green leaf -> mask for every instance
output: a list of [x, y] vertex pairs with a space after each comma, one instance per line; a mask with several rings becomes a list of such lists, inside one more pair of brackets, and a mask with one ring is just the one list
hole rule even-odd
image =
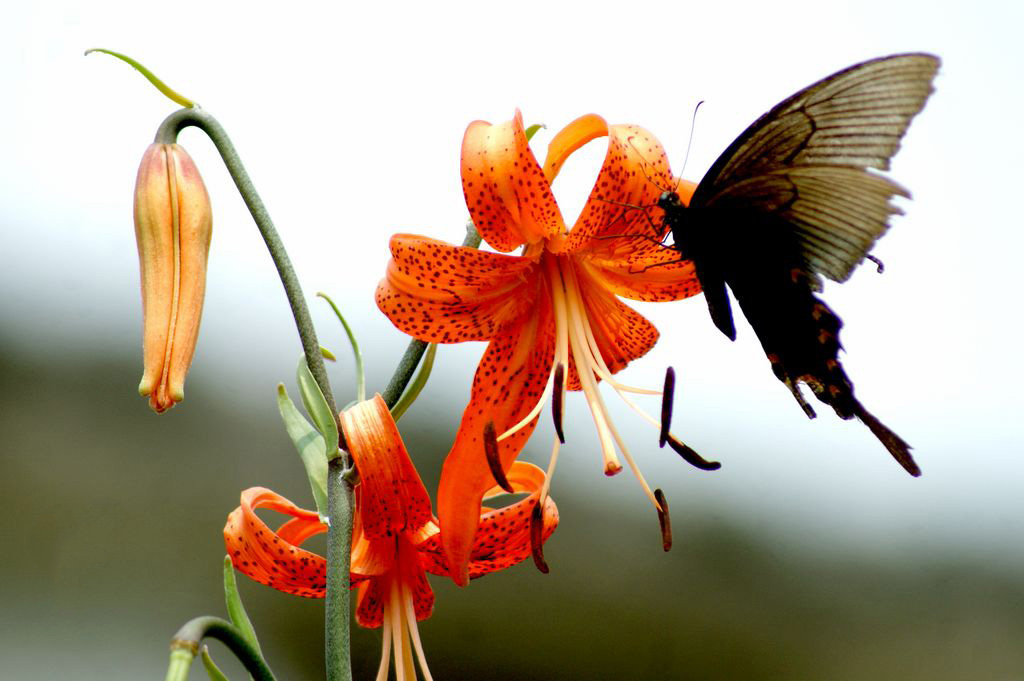
[[335, 417], [322, 392], [312, 375], [306, 363], [305, 358], [301, 358], [297, 368], [297, 380], [302, 401], [307, 412], [312, 419], [317, 429], [323, 437], [326, 448], [325, 453], [328, 461], [340, 455], [338, 446], [339, 436], [338, 426]]
[[225, 597], [225, 601], [230, 621], [238, 628], [245, 639], [262, 656], [261, 650], [252, 624], [241, 601], [235, 578], [234, 569], [230, 556], [226, 555], [224, 559], [223, 573]]
[[399, 400], [391, 410], [392, 416], [396, 421], [404, 414], [417, 398], [425, 385], [431, 373], [436, 353], [437, 344], [429, 344], [418, 372], [408, 387]]
[[534, 124], [525, 129], [525, 136], [529, 142], [535, 134], [541, 129], [547, 126], [543, 124]]
[[326, 489], [328, 465], [323, 437], [301, 414], [287, 393], [283, 384], [279, 384], [277, 389], [279, 411], [288, 433], [294, 444], [305, 467], [317, 509], [322, 521], [326, 522], [327, 514], [327, 494]]
[[229, 681], [227, 677], [220, 670], [216, 665], [209, 654], [207, 645], [203, 645], [201, 652], [201, 656], [202, 662], [211, 681]]
[[342, 325], [350, 343], [353, 351], [355, 361], [357, 389], [357, 402], [361, 402], [365, 400], [365, 372], [363, 358], [358, 343], [352, 330], [339, 309], [332, 299], [326, 294], [318, 291], [317, 296], [323, 298], [331, 307]]
[[193, 101], [181, 95], [166, 85], [147, 68], [136, 60], [126, 55], [103, 48], [94, 48], [85, 51], [85, 55], [95, 52], [104, 53], [119, 59], [131, 65], [138, 71], [153, 85], [162, 93], [177, 104], [187, 108], [193, 108], [197, 106]]

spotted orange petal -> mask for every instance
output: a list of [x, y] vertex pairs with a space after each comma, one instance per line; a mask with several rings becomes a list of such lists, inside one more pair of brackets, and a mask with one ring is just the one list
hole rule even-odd
[[340, 419], [345, 438], [360, 475], [360, 517], [364, 534], [370, 540], [415, 532], [432, 520], [430, 499], [417, 472], [410, 459], [394, 420], [386, 404], [378, 393], [373, 399], [360, 402], [340, 414]]
[[[554, 352], [554, 321], [550, 292], [537, 297], [535, 311], [497, 335], [490, 343], [478, 367], [473, 382], [470, 401], [465, 410], [454, 444], [444, 463], [438, 494], [438, 515], [442, 541], [455, 583], [464, 585], [469, 581], [468, 565], [478, 524], [483, 493], [495, 483], [484, 453], [483, 429], [491, 421], [499, 435], [522, 420], [538, 402], [550, 377]], [[536, 424], [535, 417], [528, 425], [498, 444], [503, 471], [508, 469], [521, 450]]]
[[649, 302], [662, 302], [682, 299], [698, 294], [701, 290], [692, 261], [682, 259], [676, 250], [659, 245], [652, 244], [632, 251], [627, 255], [603, 254], [599, 256], [592, 253], [578, 260], [580, 266], [591, 278], [601, 281], [605, 288], [615, 294], [631, 299]]
[[521, 317], [535, 302], [538, 279], [535, 273], [538, 266], [534, 259], [486, 252], [475, 249], [453, 246], [440, 241], [414, 235], [398, 234], [391, 238], [392, 259], [389, 263], [386, 277], [378, 286], [376, 297], [379, 308], [400, 330], [418, 339], [429, 342], [450, 343], [491, 339], [504, 324]]
[[[508, 481], [516, 492], [528, 492], [529, 496], [515, 503], [483, 514], [475, 538], [469, 566], [469, 574], [471, 579], [518, 564], [531, 555], [531, 514], [538, 499], [546, 476], [543, 470], [530, 463], [516, 461], [506, 475]], [[558, 525], [559, 519], [557, 507], [549, 495], [544, 501], [543, 516], [542, 543], [547, 541]], [[485, 498], [505, 493], [500, 487], [494, 487], [485, 494]]]
[[[591, 277], [602, 282], [613, 293], [632, 299], [650, 302], [660, 302], [683, 299], [699, 293], [701, 289], [692, 262], [681, 258], [679, 252], [647, 233], [590, 240], [586, 249], [577, 253], [577, 260]], [[677, 179], [673, 185], [684, 203], [688, 203], [697, 184]], [[646, 213], [652, 221], [661, 219], [661, 208], [649, 208]]]
[[672, 180], [665, 152], [660, 143], [649, 131], [637, 125], [613, 125], [608, 128], [608, 146], [604, 162], [588, 200], [562, 248], [564, 252], [572, 253], [591, 246], [591, 240], [596, 238], [598, 246], [602, 240], [616, 237], [641, 235], [659, 239], [664, 231], [659, 221], [652, 218], [651, 213], [661, 192], [672, 187]]
[[546, 178], [549, 182], [553, 181], [569, 156], [588, 142], [599, 137], [608, 135], [608, 124], [603, 118], [595, 114], [587, 114], [574, 120], [557, 133], [550, 141], [543, 169]]
[[[254, 580], [283, 592], [309, 598], [321, 598], [325, 596], [326, 580], [326, 562], [323, 557], [297, 547], [291, 540], [300, 540], [328, 530], [320, 521], [317, 513], [299, 508], [283, 497], [266, 488], [254, 487], [241, 492], [241, 505], [229, 514], [224, 530], [225, 545], [235, 568]], [[293, 517], [282, 528], [281, 534], [275, 534], [255, 513], [255, 508], [268, 508]]]
[[602, 282], [585, 276], [585, 270], [577, 265], [575, 270], [587, 321], [600, 354], [611, 373], [615, 373], [625, 367], [629, 362], [646, 354], [656, 342], [659, 336], [657, 329], [644, 317], [620, 301], [608, 291]]
[[[489, 509], [482, 513], [471, 552], [468, 570], [471, 579], [515, 565], [531, 556], [530, 517], [534, 506], [537, 502], [545, 477], [544, 471], [536, 466], [527, 462], [515, 461], [505, 476], [517, 494], [527, 492], [528, 496], [510, 505], [497, 509]], [[448, 575], [450, 571], [438, 535], [433, 535], [417, 547], [425, 568], [433, 574]], [[559, 521], [557, 507], [549, 496], [545, 501], [543, 520], [542, 541], [546, 542], [556, 528]], [[496, 486], [484, 493], [485, 499], [506, 494], [504, 490]]]
[[484, 240], [499, 251], [508, 252], [525, 243], [534, 243], [565, 231], [563, 220], [548, 183], [529, 146], [525, 133], [521, 113], [517, 110], [513, 120], [498, 124], [476, 121], [469, 125], [464, 136], [461, 158], [461, 175], [466, 202], [474, 224]]

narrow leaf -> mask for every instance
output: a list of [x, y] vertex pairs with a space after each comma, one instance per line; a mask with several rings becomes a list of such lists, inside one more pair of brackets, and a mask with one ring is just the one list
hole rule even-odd
[[104, 53], [119, 59], [131, 65], [138, 71], [153, 85], [163, 94], [176, 103], [187, 108], [193, 108], [197, 105], [191, 100], [181, 95], [166, 85], [147, 68], [134, 59], [126, 55], [106, 49], [100, 48], [94, 48], [85, 51], [85, 55], [95, 52]]
[[252, 624], [242, 603], [235, 578], [234, 569], [230, 556], [226, 555], [224, 559], [223, 576], [224, 581], [225, 601], [230, 621], [238, 628], [245, 639], [262, 656], [261, 650]]
[[283, 384], [278, 384], [278, 408], [287, 431], [294, 444], [305, 467], [310, 483], [314, 500], [322, 521], [327, 517], [327, 494], [326, 489], [328, 465], [323, 438], [317, 431], [301, 414], [287, 393]]
[[365, 380], [365, 371], [363, 357], [353, 331], [345, 319], [340, 310], [331, 298], [326, 294], [318, 291], [317, 295], [325, 300], [329, 304], [342, 325], [350, 343], [353, 351], [355, 361], [357, 389], [357, 402], [361, 402], [366, 399]]
[[324, 439], [326, 447], [326, 456], [328, 461], [340, 455], [338, 446], [339, 438], [338, 426], [335, 417], [322, 392], [312, 375], [303, 357], [299, 362], [297, 369], [297, 380], [302, 401], [306, 410]]
[[415, 377], [399, 400], [391, 410], [393, 418], [397, 421], [404, 414], [417, 398], [426, 384], [431, 372], [436, 354], [437, 344], [429, 344], [421, 365]]
[[216, 665], [209, 654], [208, 646], [202, 645], [201, 658], [205, 669], [211, 681], [229, 681], [227, 677], [223, 673]]

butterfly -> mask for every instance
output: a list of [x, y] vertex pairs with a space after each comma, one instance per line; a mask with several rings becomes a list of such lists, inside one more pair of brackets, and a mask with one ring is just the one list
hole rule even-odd
[[675, 191], [663, 191], [656, 205], [663, 211], [662, 228], [672, 233], [672, 247], [693, 263], [715, 326], [732, 341], [737, 337], [727, 286], [759, 339], [777, 378], [785, 384], [810, 419], [816, 415], [799, 390], [802, 382], [842, 419], [860, 419], [910, 475], [921, 475], [907, 443], [864, 408], [854, 395], [854, 387], [838, 358], [842, 321], [819, 296], [823, 276], [842, 283], [865, 258], [882, 264], [867, 253], [888, 228], [890, 216], [903, 212], [890, 201], [895, 196], [910, 197], [907, 191], [877, 171], [886, 171], [912, 118], [919, 113], [933, 90], [932, 82], [941, 62], [936, 56], [921, 53], [892, 55], [859, 63], [820, 80], [778, 104], [748, 127], [721, 155], [701, 181], [686, 206]]

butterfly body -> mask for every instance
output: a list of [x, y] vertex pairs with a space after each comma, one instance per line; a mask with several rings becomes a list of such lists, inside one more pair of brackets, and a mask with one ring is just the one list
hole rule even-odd
[[674, 192], [664, 192], [657, 203], [663, 212], [662, 225], [673, 235], [673, 248], [694, 264], [714, 324], [732, 341], [736, 335], [727, 286], [761, 343], [777, 378], [784, 383], [810, 418], [816, 415], [799, 390], [801, 382], [843, 419], [860, 418], [912, 476], [921, 474], [909, 452], [910, 446], [868, 412], [855, 397], [853, 386], [839, 359], [841, 320], [817, 294], [821, 289], [821, 276], [844, 282], [887, 228], [890, 215], [901, 212], [889, 202], [894, 195], [908, 196], [898, 184], [866, 168], [886, 170], [912, 117], [922, 109], [939, 61], [930, 55], [910, 54], [872, 60], [843, 70], [793, 95], [756, 121], [721, 155], [685, 205]]

